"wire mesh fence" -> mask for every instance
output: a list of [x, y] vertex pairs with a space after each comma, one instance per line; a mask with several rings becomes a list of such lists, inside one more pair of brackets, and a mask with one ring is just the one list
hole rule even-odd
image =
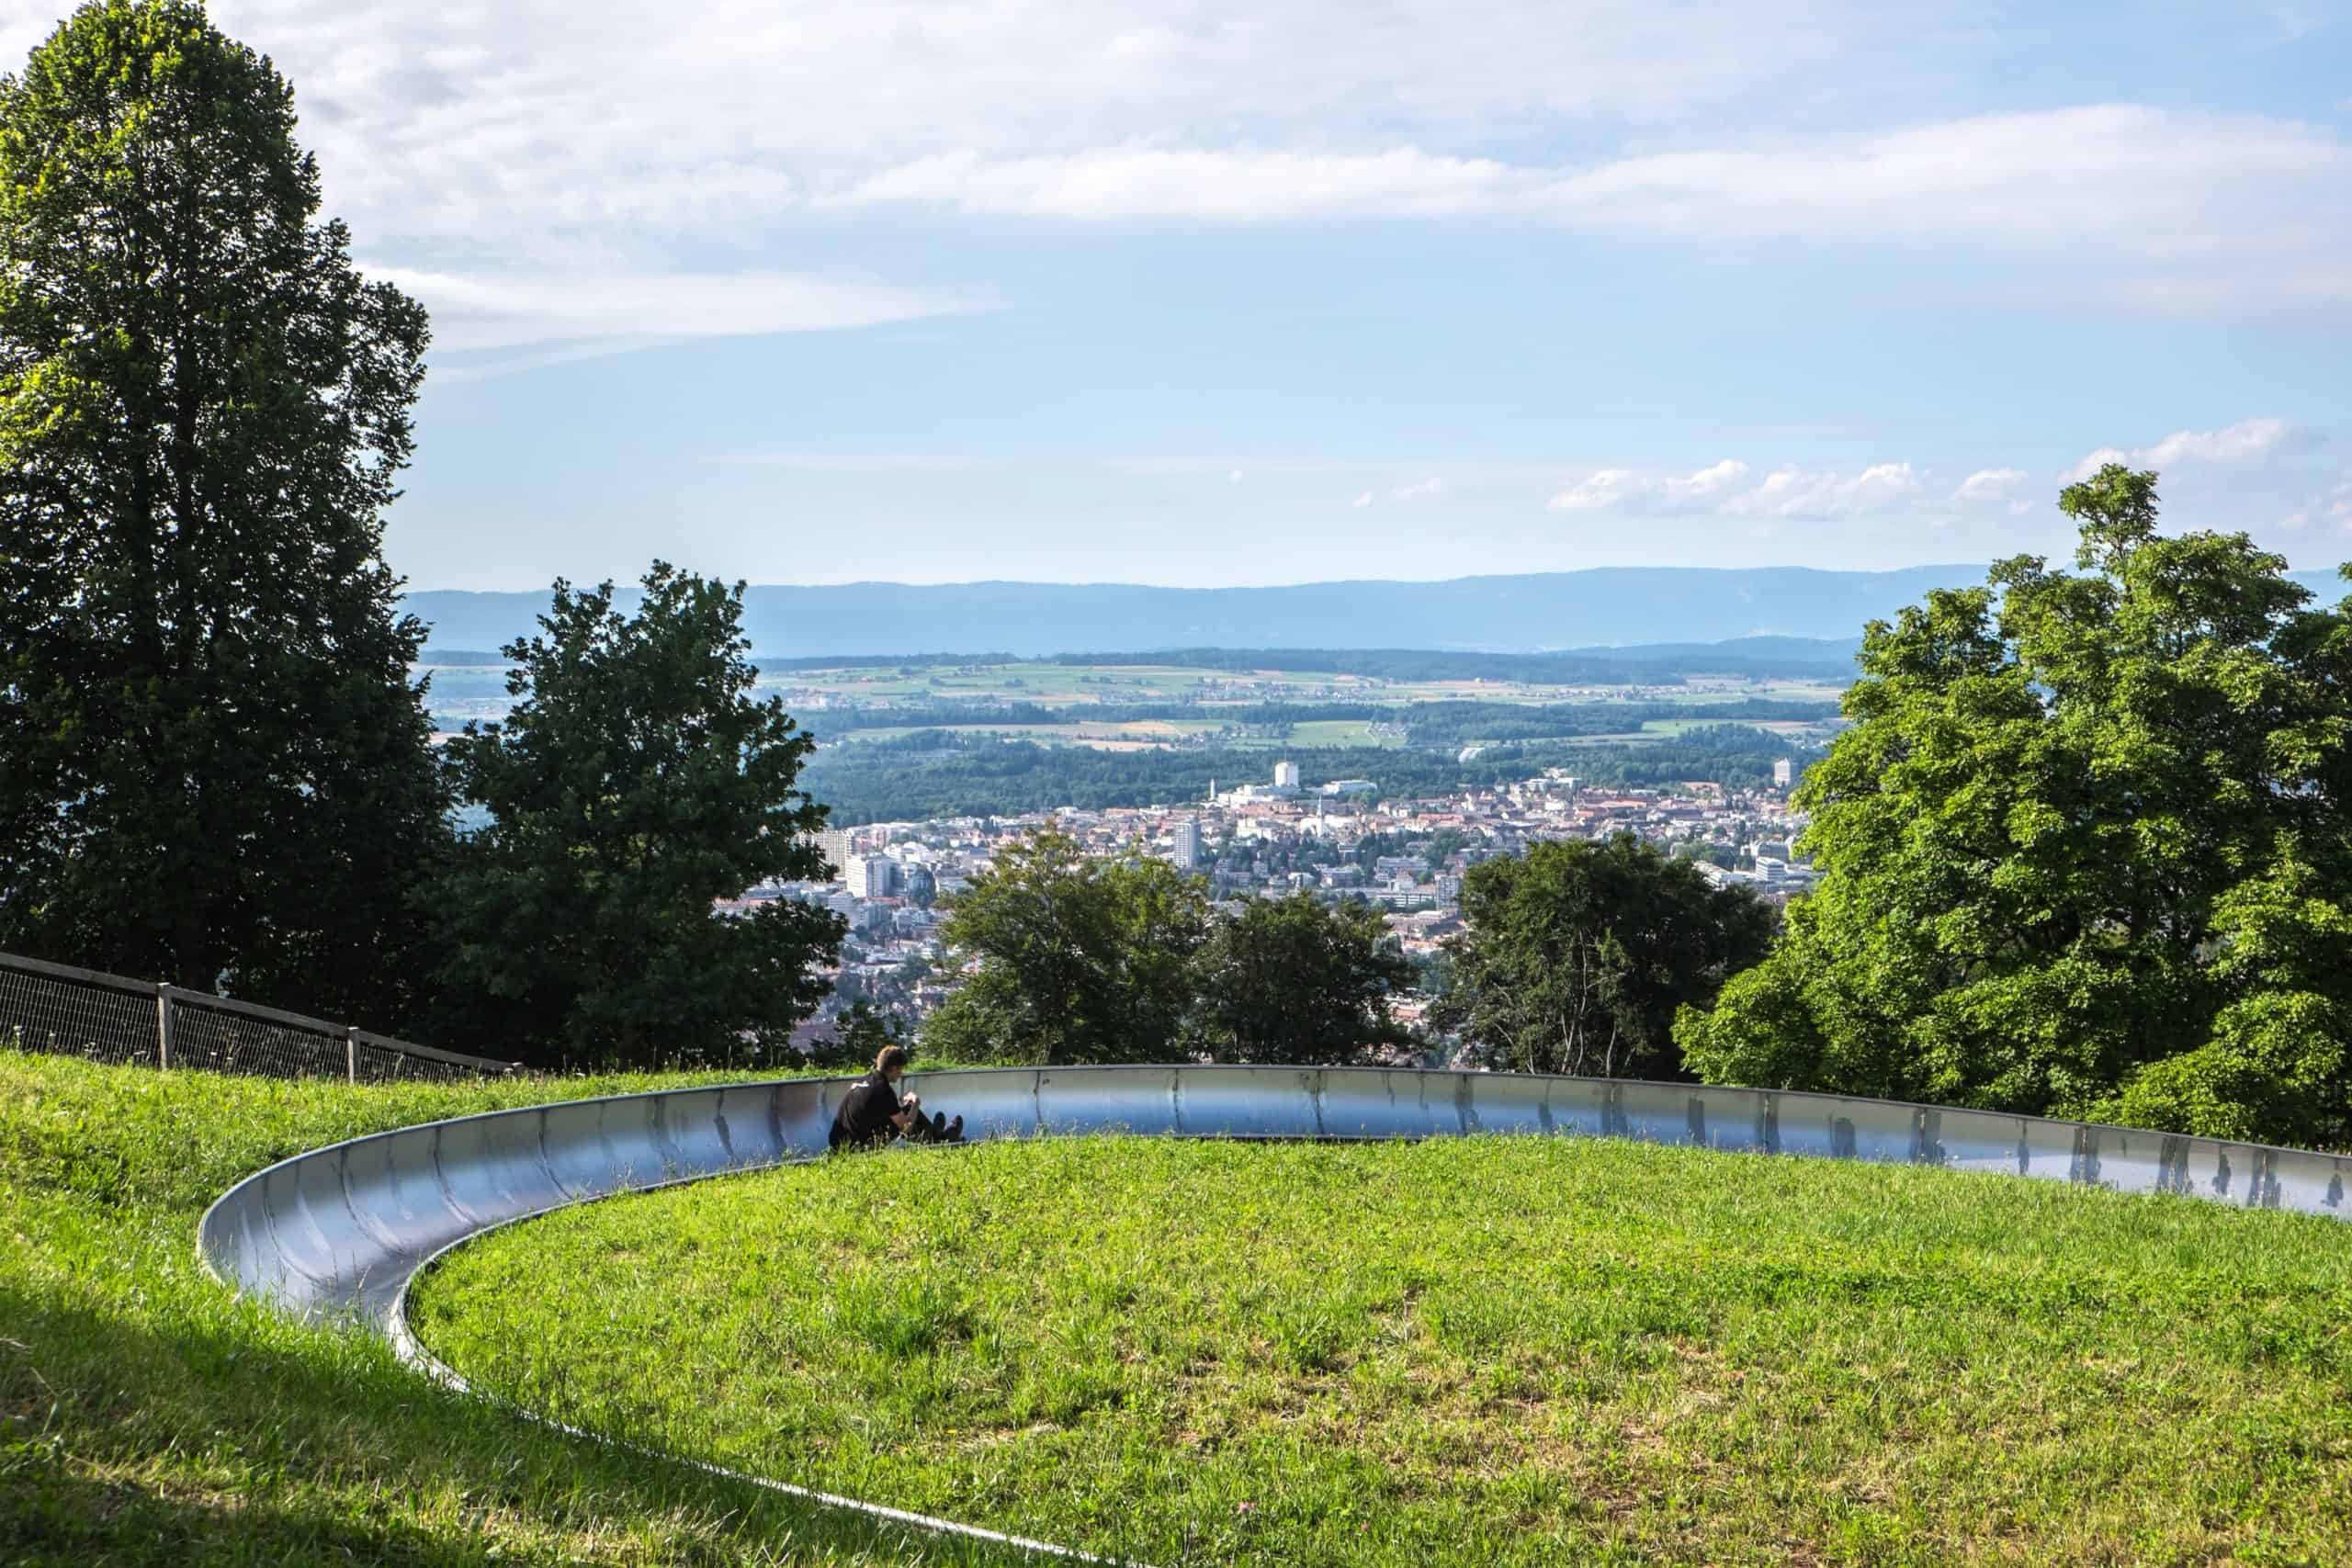
[[154, 986], [0, 956], [0, 1042], [24, 1050], [78, 1056], [104, 1063], [157, 1066], [160, 1042], [157, 989]]
[[259, 1016], [243, 1010], [226, 1007], [213, 999], [175, 989], [168, 991], [170, 1035], [167, 1047], [169, 1065], [238, 1075], [279, 1077], [349, 1077], [346, 1043], [343, 1032], [332, 1025], [298, 1023], [292, 1017]]
[[351, 1077], [354, 1082], [373, 1083], [401, 1081], [457, 1081], [492, 1074], [519, 1071], [509, 1064], [478, 1063], [472, 1058], [427, 1051], [411, 1044], [358, 1032], [352, 1039]]
[[243, 1001], [7, 954], [0, 954], [0, 1045], [103, 1062], [287, 1078], [339, 1078], [348, 1082], [447, 1081], [509, 1073], [511, 1065], [430, 1048]]

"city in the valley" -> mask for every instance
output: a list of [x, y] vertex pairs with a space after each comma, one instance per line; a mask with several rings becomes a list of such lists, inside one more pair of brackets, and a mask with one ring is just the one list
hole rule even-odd
[[[1001, 845], [1050, 828], [1072, 838], [1092, 855], [1153, 855], [1205, 879], [1219, 904], [1305, 892], [1329, 902], [1360, 900], [1380, 907], [1398, 945], [1427, 975], [1463, 924], [1458, 902], [1466, 868], [1544, 840], [1634, 835], [1696, 862], [1713, 881], [1745, 884], [1777, 904], [1811, 885], [1815, 872], [1792, 848], [1804, 821], [1788, 805], [1794, 762], [1779, 759], [1770, 786], [1738, 789], [1702, 780], [1658, 787], [1596, 787], [1559, 768], [1521, 782], [1428, 798], [1387, 799], [1370, 777], [1306, 783], [1295, 761], [1275, 761], [1270, 779], [1220, 787], [1196, 802], [869, 824], [820, 835], [831, 879], [757, 887], [736, 908], [746, 910], [760, 899], [788, 898], [821, 905], [843, 916], [849, 929], [831, 997], [799, 1032], [804, 1043], [829, 1038], [843, 1010], [862, 1002], [911, 1027], [934, 1010], [956, 984], [955, 962], [939, 937], [944, 904], [989, 868]], [[1428, 999], [1399, 998], [1399, 1021], [1419, 1022]]]

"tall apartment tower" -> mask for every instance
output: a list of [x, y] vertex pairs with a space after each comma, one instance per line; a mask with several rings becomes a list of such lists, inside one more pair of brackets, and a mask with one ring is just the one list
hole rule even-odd
[[1176, 823], [1173, 829], [1173, 863], [1177, 869], [1189, 873], [1198, 870], [1200, 861], [1201, 833], [1197, 820], [1189, 818]]
[[826, 860], [829, 876], [835, 879], [842, 877], [854, 854], [854, 841], [853, 832], [843, 829], [820, 831], [816, 836], [816, 842]]
[[1784, 757], [1775, 761], [1773, 767], [1773, 782], [1775, 786], [1783, 789], [1789, 787], [1792, 781], [1792, 759]]
[[1297, 764], [1289, 761], [1280, 761], [1275, 763], [1273, 783], [1276, 788], [1296, 789], [1299, 785], [1299, 770]]

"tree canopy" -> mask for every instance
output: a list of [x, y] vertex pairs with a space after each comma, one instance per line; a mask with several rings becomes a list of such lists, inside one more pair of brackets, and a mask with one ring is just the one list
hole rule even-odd
[[1448, 943], [1453, 960], [1451, 987], [1435, 1017], [1459, 1031], [1473, 1057], [1510, 1070], [1607, 1077], [1675, 1078], [1686, 1076], [1673, 1046], [1672, 1029], [1678, 1008], [1711, 1001], [1727, 977], [1763, 955], [1773, 931], [1773, 911], [1743, 886], [1717, 887], [1694, 865], [1629, 834], [1600, 840], [1559, 840], [1533, 843], [1524, 856], [1488, 860], [1470, 869], [1461, 893], [1466, 931]]
[[1283, 898], [1246, 900], [1233, 918], [1217, 920], [1197, 957], [1193, 1034], [1201, 1054], [1215, 1061], [1309, 1065], [1349, 1063], [1381, 1046], [1401, 1043], [1408, 1036], [1390, 1013], [1390, 995], [1411, 987], [1416, 972], [1389, 938], [1381, 910], [1359, 901], [1329, 906], [1303, 890]]
[[1192, 963], [1207, 934], [1208, 908], [1201, 883], [1141, 854], [1091, 860], [1069, 835], [1046, 830], [997, 851], [992, 866], [954, 899], [940, 935], [976, 967], [922, 1028], [925, 1049], [946, 1058], [1054, 1065], [1181, 1060], [1192, 997]]
[[1688, 1061], [1711, 1081], [1827, 1089], [2105, 1120], [2232, 1137], [2339, 1140], [2346, 1127], [2352, 966], [2343, 962], [2352, 927], [2352, 623], [2285, 577], [2286, 562], [2234, 533], [2157, 534], [2156, 475], [2111, 464], [2060, 497], [2081, 528], [2074, 573], [2025, 556], [1998, 564], [1983, 588], [1940, 592], [1868, 631], [1843, 732], [1795, 796], [1812, 822], [1801, 843], [1823, 874], [1816, 892], [1793, 907], [1781, 947], [1679, 1029]]
[[825, 992], [813, 969], [834, 959], [843, 928], [832, 913], [779, 899], [730, 918], [713, 908], [764, 882], [822, 877], [824, 856], [811, 840], [826, 814], [794, 786], [812, 743], [775, 700], [752, 698], [756, 676], [741, 627], [741, 584], [729, 588], [656, 562], [635, 615], [616, 612], [611, 582], [580, 592], [560, 580], [541, 633], [507, 648], [515, 705], [503, 724], [471, 724], [445, 748], [455, 794], [485, 819], [462, 843], [439, 894], [455, 1010], [446, 1030], [470, 1044], [537, 1065], [772, 1059]]
[[417, 303], [356, 271], [343, 225], [321, 221], [318, 167], [296, 143], [292, 91], [264, 58], [220, 35], [190, 0], [115, 0], [83, 6], [0, 85], [0, 945], [398, 1026], [413, 1008], [418, 912], [406, 891], [442, 840], [444, 813], [424, 710], [407, 676], [422, 628], [395, 611], [398, 582], [380, 557], [381, 519], [407, 458], [427, 324]]

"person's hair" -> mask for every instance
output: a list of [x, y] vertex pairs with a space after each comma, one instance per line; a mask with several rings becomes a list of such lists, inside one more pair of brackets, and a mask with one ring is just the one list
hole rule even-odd
[[893, 1069], [904, 1070], [909, 1061], [909, 1054], [904, 1046], [893, 1043], [881, 1049], [875, 1059], [875, 1071], [886, 1073]]

